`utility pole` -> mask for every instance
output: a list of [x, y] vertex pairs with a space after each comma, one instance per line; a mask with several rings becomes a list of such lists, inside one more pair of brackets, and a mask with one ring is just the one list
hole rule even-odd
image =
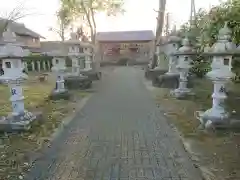
[[[156, 37], [156, 41], [155, 39], [154, 45], [153, 52], [156, 52], [157, 44], [159, 44], [161, 39], [164, 23], [164, 19], [165, 13], [166, 1], [168, 0], [159, 0], [159, 6], [158, 10], [153, 10], [158, 13], [157, 20]], [[152, 60], [151, 67], [152, 68], [154, 68], [157, 62], [157, 60], [154, 55]]]
[[196, 13], [195, 0], [191, 0], [191, 5], [190, 20], [190, 28], [195, 26], [196, 25], [195, 16], [196, 18]]
[[159, 43], [160, 40], [162, 35], [163, 28], [164, 22], [165, 10], [166, 4], [166, 0], [159, 0], [159, 7], [158, 11], [155, 12], [158, 12], [157, 23], [156, 35], [157, 41], [156, 43]]
[[166, 14], [166, 19], [165, 28], [164, 32], [166, 36], [169, 35], [170, 21], [169, 13]]
[[197, 40], [195, 36], [196, 34], [196, 32], [195, 32], [197, 24], [196, 23], [196, 13], [195, 0], [191, 0], [191, 7], [190, 11], [189, 24], [190, 22], [189, 26], [189, 30], [188, 35], [190, 41], [193, 46], [196, 46], [197, 44]]

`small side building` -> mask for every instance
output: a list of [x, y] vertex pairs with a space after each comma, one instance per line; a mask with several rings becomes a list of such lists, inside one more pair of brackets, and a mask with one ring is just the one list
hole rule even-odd
[[127, 31], [105, 32], [98, 32], [96, 36], [96, 44], [98, 52], [97, 53], [97, 58], [100, 62], [102, 64], [147, 64], [152, 56], [153, 58], [154, 50], [155, 37], [152, 30], [142, 30], [140, 31]]

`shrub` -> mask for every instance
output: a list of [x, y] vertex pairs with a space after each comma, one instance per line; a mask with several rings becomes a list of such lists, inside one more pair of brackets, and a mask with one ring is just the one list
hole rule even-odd
[[195, 75], [200, 78], [204, 77], [208, 71], [209, 73], [210, 69], [211, 71], [210, 62], [202, 61], [195, 61], [193, 62], [193, 66], [190, 70], [190, 74], [191, 73]]

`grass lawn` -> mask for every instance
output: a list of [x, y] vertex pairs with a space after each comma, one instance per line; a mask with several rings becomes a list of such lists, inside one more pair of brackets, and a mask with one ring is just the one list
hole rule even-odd
[[[58, 127], [58, 125], [62, 122], [63, 118], [74, 111], [78, 100], [89, 94], [81, 91], [74, 91], [72, 92], [75, 97], [74, 100], [69, 100], [67, 103], [65, 100], [53, 101], [47, 100], [47, 97], [54, 87], [55, 84], [53, 79], [49, 78], [47, 81], [43, 82], [38, 81], [35, 76], [30, 76], [29, 80], [23, 85], [25, 100], [25, 109], [32, 111], [39, 111], [43, 112], [44, 123], [34, 126], [31, 131], [19, 134], [0, 134], [0, 179], [9, 180], [17, 179], [21, 178], [21, 173], [28, 170], [31, 165], [31, 159], [27, 159], [27, 155], [40, 149], [44, 144], [49, 143], [49, 139], [54, 130]], [[0, 85], [0, 115], [6, 115], [11, 112], [11, 105], [9, 101], [10, 93], [9, 88], [4, 85]]]
[[[199, 123], [195, 116], [195, 112], [201, 110], [206, 110], [211, 107], [212, 100], [211, 97], [213, 87], [212, 82], [207, 80], [197, 79], [194, 83], [193, 93], [194, 91], [197, 95], [187, 100], [177, 100], [170, 96], [168, 89], [159, 88], [154, 90], [157, 102], [165, 113], [165, 115], [169, 118], [169, 122], [174, 124], [184, 138], [185, 143], [190, 147], [189, 149], [194, 157], [196, 164], [200, 164], [204, 169], [205, 174], [208, 178], [216, 180], [240, 180], [240, 158], [239, 154], [240, 150], [240, 136], [239, 132], [223, 131], [209, 134], [198, 130]], [[227, 86], [231, 93], [227, 102], [227, 110], [235, 110], [234, 118], [240, 119], [240, 109], [238, 97], [240, 97], [240, 85], [236, 84], [230, 84]]]

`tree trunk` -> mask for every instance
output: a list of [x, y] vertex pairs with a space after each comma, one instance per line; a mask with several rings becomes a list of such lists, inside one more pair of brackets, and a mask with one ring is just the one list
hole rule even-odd
[[96, 26], [95, 15], [93, 9], [92, 8], [90, 9], [91, 15], [91, 16], [93, 24], [93, 29], [94, 27], [93, 32], [94, 34], [93, 37], [94, 35], [93, 40], [94, 45], [95, 43], [96, 29], [97, 27]]
[[[159, 4], [158, 19], [157, 25], [156, 38], [154, 50], [156, 51], [156, 46], [159, 42], [160, 43], [161, 38], [162, 34], [163, 27], [164, 21], [165, 8], [166, 4], [166, 0], [159, 0]], [[155, 57], [155, 53], [153, 58], [152, 62], [153, 61], [151, 65], [151, 68], [154, 68], [156, 66], [157, 62], [157, 58]]]
[[91, 16], [91, 12], [86, 9], [83, 3], [81, 4], [83, 9], [83, 10], [86, 15], [87, 21], [89, 25], [91, 33], [91, 40], [95, 40], [93, 39], [94, 35], [94, 29], [91, 21], [91, 17], [89, 16]]
[[60, 35], [61, 41], [65, 41], [65, 30], [64, 25], [65, 24], [61, 23], [60, 28]]

